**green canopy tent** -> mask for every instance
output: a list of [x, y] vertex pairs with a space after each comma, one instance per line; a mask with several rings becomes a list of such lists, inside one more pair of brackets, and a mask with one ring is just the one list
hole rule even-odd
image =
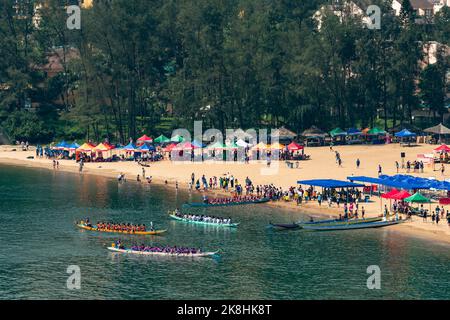
[[415, 194], [409, 197], [404, 199], [405, 202], [414, 203], [429, 203], [430, 205], [430, 213], [431, 211], [431, 200], [427, 198], [418, 192], [415, 193]]
[[167, 137], [163, 135], [161, 135], [155, 139], [154, 138], [154, 142], [161, 144], [170, 142], [172, 140]]
[[181, 143], [179, 142], [184, 142], [185, 140], [182, 136], [178, 135], [174, 135], [176, 136], [171, 136], [173, 137], [169, 140], [172, 142]]
[[386, 135], [387, 132], [384, 130], [380, 129], [376, 127], [375, 127], [371, 129], [366, 133], [369, 135]]
[[338, 127], [338, 128], [333, 129], [335, 130], [330, 131], [330, 135], [333, 137], [340, 136], [346, 136], [347, 134], [347, 132]]

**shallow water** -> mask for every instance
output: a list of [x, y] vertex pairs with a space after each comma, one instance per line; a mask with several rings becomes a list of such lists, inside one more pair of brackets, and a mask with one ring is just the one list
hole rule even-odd
[[[0, 299], [374, 299], [447, 299], [450, 286], [450, 247], [398, 234], [388, 228], [381, 229], [320, 233], [302, 231], [276, 232], [265, 228], [269, 221], [290, 222], [294, 218], [288, 211], [261, 205], [209, 209], [203, 212], [231, 217], [241, 223], [237, 230], [194, 225], [168, 220], [167, 212], [192, 198], [187, 192], [173, 190], [163, 186], [131, 183], [118, 184], [114, 179], [0, 165], [0, 237], [2, 245], [0, 252]], [[167, 257], [139, 257], [110, 253], [105, 249], [118, 235], [83, 231], [74, 227], [74, 222], [88, 215], [92, 221], [109, 220], [143, 223], [154, 222], [158, 228], [168, 228], [166, 236], [146, 237], [120, 236], [122, 240], [129, 243], [136, 239], [140, 242], [160, 244], [201, 247], [206, 250], [221, 249], [221, 257], [217, 259], [204, 258], [198, 259]], [[79, 265], [81, 272], [81, 290], [68, 290], [66, 286], [68, 265]], [[368, 290], [366, 283], [368, 276], [366, 270], [369, 265], [378, 265], [381, 270], [381, 290]]]

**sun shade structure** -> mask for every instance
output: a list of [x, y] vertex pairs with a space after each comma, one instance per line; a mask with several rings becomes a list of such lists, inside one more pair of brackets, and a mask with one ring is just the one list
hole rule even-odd
[[304, 147], [294, 142], [290, 143], [287, 147], [289, 151], [296, 151], [304, 149]]
[[236, 143], [239, 147], [243, 147], [244, 148], [250, 146], [250, 144], [241, 139], [239, 139]]
[[443, 135], [448, 134], [450, 134], [450, 129], [446, 127], [441, 123], [439, 125], [425, 129], [424, 132], [435, 134]]
[[185, 140], [182, 136], [178, 135], [173, 136], [170, 140], [170, 141], [178, 143], [183, 142]]
[[348, 180], [381, 185], [393, 187], [400, 189], [411, 190], [421, 189], [425, 189], [450, 190], [450, 183], [446, 181], [441, 181], [434, 179], [429, 179], [407, 175], [402, 175], [400, 174], [392, 176], [382, 175], [378, 178], [363, 176], [351, 176], [347, 177]]
[[96, 147], [93, 144], [89, 143], [84, 143], [84, 144], [80, 146], [80, 147], [75, 150], [78, 152], [92, 152], [92, 150]]
[[280, 140], [293, 139], [297, 136], [297, 134], [290, 130], [284, 127], [282, 127], [280, 128], [275, 130], [271, 132], [272, 135], [277, 136]]
[[213, 144], [208, 146], [207, 149], [225, 149], [226, 147], [226, 145], [218, 141], [214, 143]]
[[122, 150], [130, 152], [132, 152], [136, 150], [136, 146], [131, 142], [130, 143], [122, 148], [120, 149]]
[[376, 127], [373, 128], [368, 131], [367, 130], [367, 135], [385, 135], [386, 133], [387, 132], [383, 130]]
[[324, 138], [326, 135], [326, 133], [321, 130], [317, 127], [313, 125], [308, 129], [304, 131], [303, 131], [301, 135], [305, 137], [320, 137]]
[[144, 134], [143, 136], [137, 139], [137, 142], [151, 142], [149, 143], [153, 142], [153, 139]]
[[285, 146], [277, 142], [275, 143], [270, 145], [269, 148], [272, 150], [282, 150], [286, 147]]
[[404, 190], [403, 190], [399, 192], [398, 193], [393, 195], [391, 198], [392, 199], [399, 200], [403, 200], [411, 196], [411, 194]]
[[398, 192], [400, 191], [395, 188], [390, 191], [381, 195], [382, 198], [389, 199], [394, 199], [392, 198], [395, 194], [400, 193]]
[[143, 145], [136, 150], [136, 151], [143, 152], [155, 151], [156, 149], [156, 148], [150, 145], [150, 146], [146, 144], [143, 144]]
[[413, 195], [409, 197], [404, 199], [405, 202], [418, 203], [430, 203], [431, 201], [431, 200], [425, 197], [421, 194], [418, 192]]
[[330, 135], [333, 137], [340, 136], [346, 136], [347, 134], [348, 133], [340, 128], [335, 128], [334, 130], [330, 131]]
[[359, 130], [355, 128], [351, 128], [347, 130], [347, 135], [351, 136], [362, 135], [362, 132]]
[[364, 184], [361, 184], [345, 181], [330, 179], [317, 179], [313, 180], [300, 180], [296, 183], [301, 184], [313, 186], [327, 188], [347, 188], [360, 187], [364, 187]]
[[233, 142], [231, 143], [226, 144], [226, 149], [237, 149], [241, 148], [240, 146]]
[[97, 152], [104, 152], [112, 150], [115, 147], [108, 145], [110, 144], [103, 143], [101, 143], [95, 147], [92, 151]]
[[77, 143], [76, 142], [72, 143], [69, 147], [69, 150], [75, 150], [81, 146]]
[[404, 129], [399, 132], [395, 133], [395, 136], [398, 137], [402, 138], [415, 137], [416, 135], [416, 134], [412, 132], [407, 129]]
[[165, 152], [170, 152], [178, 145], [174, 143], [172, 143], [170, 144], [165, 148], [164, 149]]
[[196, 146], [189, 142], [182, 142], [184, 143], [180, 143], [173, 148], [176, 150], [188, 150], [197, 149], [197, 147]]
[[160, 136], [154, 139], [154, 142], [162, 144], [162, 143], [166, 143], [170, 142], [170, 139], [167, 137], [163, 135], [160, 135]]
[[450, 152], [450, 147], [448, 147], [448, 146], [444, 144], [434, 149], [434, 151], [439, 152]]

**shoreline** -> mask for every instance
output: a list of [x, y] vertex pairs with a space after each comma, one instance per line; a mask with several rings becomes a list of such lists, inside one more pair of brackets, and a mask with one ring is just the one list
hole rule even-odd
[[[139, 183], [134, 178], [141, 173], [142, 167], [133, 162], [126, 165], [117, 166], [124, 163], [86, 163], [82, 173], [78, 172], [78, 164], [73, 161], [67, 160], [59, 160], [59, 171], [76, 174], [84, 174], [116, 179], [118, 174], [122, 172], [126, 175], [127, 182]], [[441, 224], [438, 226], [429, 222], [425, 223], [421, 222], [422, 218], [413, 216], [413, 221], [390, 227], [388, 229], [400, 234], [441, 244], [450, 245], [450, 228], [447, 224], [445, 219], [441, 220]], [[320, 208], [316, 202], [312, 202], [298, 206], [293, 202], [287, 202], [280, 200], [261, 204], [281, 209], [287, 213], [293, 214], [292, 218], [296, 220], [303, 215], [310, 215], [316, 218], [336, 218], [342, 210], [335, 207], [329, 208], [327, 204], [323, 204]], [[186, 181], [191, 171], [186, 169], [181, 170], [186, 177], [174, 174], [165, 176], [157, 175], [153, 173], [154, 168], [160, 166], [167, 165], [181, 168], [194, 166], [197, 164], [173, 164], [166, 160], [159, 162], [152, 162], [150, 168], [144, 167], [148, 176], [152, 176], [152, 184], [168, 188], [174, 188], [177, 180], [179, 190], [201, 194], [204, 191], [190, 191]], [[52, 160], [48, 159], [26, 159], [34, 151], [14, 151], [14, 157], [0, 150], [0, 164], [13, 166], [45, 169], [53, 171]], [[361, 205], [367, 206], [366, 217], [373, 217], [379, 215], [380, 202], [379, 198], [373, 197], [373, 202], [369, 203], [361, 203]], [[230, 192], [219, 189], [207, 191], [209, 195], [221, 196], [229, 196]], [[265, 182], [257, 181], [255, 177], [251, 177], [255, 184], [264, 184]], [[211, 165], [224, 171], [222, 167], [212, 163]], [[274, 218], [278, 215], [283, 217], [283, 213], [275, 213]], [[216, 176], [222, 175], [217, 172]], [[145, 180], [140, 183], [147, 183]], [[240, 165], [245, 168], [245, 164]], [[207, 165], [197, 167], [206, 167]], [[282, 166], [281, 160], [279, 165]]]

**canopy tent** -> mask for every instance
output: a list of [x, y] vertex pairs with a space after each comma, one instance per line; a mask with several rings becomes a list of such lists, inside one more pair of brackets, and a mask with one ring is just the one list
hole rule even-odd
[[446, 127], [441, 123], [439, 125], [425, 129], [424, 132], [441, 135], [450, 134], [450, 129]]
[[304, 149], [304, 147], [294, 142], [290, 143], [287, 147], [289, 151], [296, 151]]
[[218, 141], [213, 144], [208, 146], [207, 145], [207, 149], [226, 149], [226, 145]]
[[227, 136], [229, 139], [232, 136], [242, 140], [249, 139], [253, 137], [250, 133], [244, 131], [244, 130], [240, 128], [236, 130], [235, 130], [230, 137]]
[[252, 145], [248, 143], [241, 139], [239, 139], [236, 143], [236, 145], [240, 146], [238, 147], [243, 147], [243, 148], [251, 146]]
[[194, 140], [193, 139], [192, 144], [195, 148], [203, 148], [204, 146], [204, 144], [196, 140]]
[[301, 180], [297, 181], [298, 184], [302, 184], [307, 185], [320, 187], [327, 188], [345, 188], [360, 187], [364, 187], [364, 184], [359, 184], [346, 181], [337, 180], [331, 179], [316, 179], [312, 180]]
[[101, 143], [91, 150], [94, 152], [104, 152], [112, 150], [114, 147], [106, 143]]
[[156, 149], [155, 147], [150, 145], [144, 144], [137, 149], [134, 151], [144, 152], [155, 151]]
[[76, 152], [92, 152], [92, 151], [95, 147], [96, 146], [90, 143], [84, 143], [84, 144], [80, 146], [80, 147], [76, 149]]
[[242, 148], [238, 145], [236, 144], [238, 143], [230, 142], [232, 143], [227, 143], [226, 145], [226, 149], [232, 149], [230, 150]]
[[404, 129], [399, 132], [395, 133], [395, 136], [400, 138], [404, 138], [415, 137], [416, 135], [417, 134], [410, 131], [408, 129]]
[[389, 199], [394, 199], [392, 198], [395, 194], [399, 193], [399, 190], [395, 188], [392, 189], [392, 190], [388, 192], [381, 195], [382, 198]]
[[386, 135], [387, 132], [384, 130], [377, 128], [379, 127], [375, 127], [373, 128], [369, 130], [368, 130], [366, 134], [369, 135]]
[[332, 137], [342, 136], [346, 136], [347, 134], [347, 132], [338, 127], [339, 128], [336, 128], [329, 132]]
[[399, 188], [408, 190], [419, 189], [430, 189], [432, 183], [431, 180], [404, 175], [388, 176], [383, 175], [378, 178], [369, 177], [365, 176], [351, 176], [347, 177], [348, 180], [368, 183], [381, 185]]
[[164, 151], [167, 152], [171, 152], [177, 145], [178, 144], [172, 143], [170, 144], [164, 148]]
[[355, 128], [351, 128], [347, 130], [347, 135], [351, 136], [362, 135], [362, 132], [359, 130]]
[[64, 140], [60, 142], [53, 147], [53, 149], [60, 150], [68, 149], [70, 148], [70, 144], [66, 142]]
[[160, 135], [160, 136], [154, 139], [154, 142], [161, 144], [170, 142], [171, 140], [167, 137], [163, 135]]
[[286, 147], [278, 142], [277, 142], [273, 144], [272, 144], [269, 146], [268, 147], [272, 150], [282, 150]]
[[77, 143], [75, 142], [74, 142], [69, 146], [69, 150], [75, 150], [81, 146]]
[[176, 136], [172, 136], [172, 139], [171, 137], [170, 141], [178, 143], [183, 142], [185, 141], [184, 137], [183, 137], [179, 135], [174, 135]]
[[364, 128], [366, 129], [361, 130], [362, 134], [367, 135], [367, 133], [371, 130], [368, 128]]
[[431, 201], [431, 200], [425, 197], [421, 194], [418, 192], [415, 193], [415, 194], [411, 196], [404, 199], [405, 202], [418, 203], [430, 203]]
[[188, 141], [177, 144], [173, 149], [176, 150], [190, 150], [197, 149], [197, 147]]
[[393, 195], [391, 199], [399, 200], [403, 200], [411, 196], [411, 194], [404, 190], [401, 191]]
[[268, 145], [264, 144], [263, 142], [259, 142], [258, 144], [252, 147], [252, 150], [264, 150], [268, 149]]
[[136, 150], [136, 146], [131, 142], [129, 144], [121, 148], [121, 150], [123, 150], [129, 152], [134, 152]]
[[140, 143], [144, 143], [148, 142], [149, 143], [153, 142], [153, 139], [144, 134], [144, 135], [137, 139], [137, 142]]
[[450, 147], [446, 146], [448, 145], [443, 144], [442, 145], [434, 149], [434, 151], [439, 152], [450, 152]]

